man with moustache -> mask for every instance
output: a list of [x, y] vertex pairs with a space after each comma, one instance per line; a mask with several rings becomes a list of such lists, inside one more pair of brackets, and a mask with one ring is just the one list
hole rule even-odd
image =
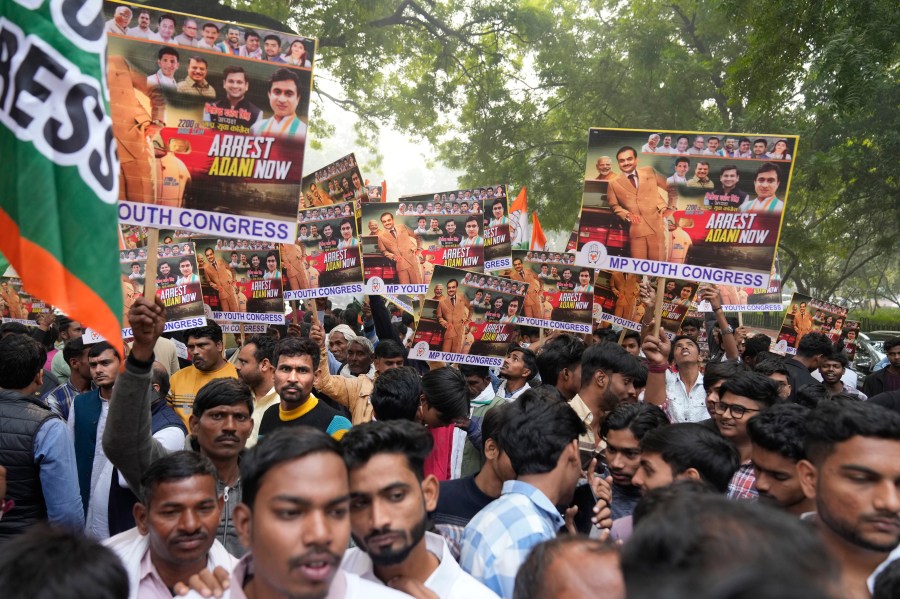
[[220, 302], [219, 309], [224, 312], [234, 312], [238, 310], [238, 304], [236, 294], [234, 290], [235, 273], [227, 265], [219, 263], [212, 248], [207, 247], [204, 254], [207, 260], [205, 261], [198, 257], [198, 262], [209, 284], [217, 293]]
[[710, 166], [708, 162], [704, 161], [701, 161], [696, 164], [694, 177], [693, 177], [687, 181], [687, 187], [709, 189], [714, 189], [714, 184], [708, 175]]
[[393, 215], [389, 212], [384, 212], [380, 218], [384, 230], [377, 233], [378, 249], [385, 257], [396, 265], [398, 279], [401, 284], [423, 284], [424, 278], [420, 260], [423, 248], [421, 237], [413, 232], [410, 228], [401, 223], [395, 223]]
[[524, 302], [523, 315], [529, 318], [541, 318], [541, 301], [543, 285], [540, 279], [535, 275], [531, 269], [525, 269], [522, 259], [517, 257], [513, 261], [513, 269], [509, 276], [510, 279], [526, 283], [529, 285]]
[[730, 210], [735, 211], [748, 199], [748, 193], [737, 188], [740, 179], [740, 175], [737, 166], [733, 165], [727, 165], [720, 170], [720, 186], [711, 193], [707, 193], [704, 199], [705, 206], [724, 207]]
[[457, 294], [459, 282], [455, 279], [450, 279], [446, 284], [447, 295], [439, 301], [436, 313], [438, 321], [444, 331], [441, 351], [455, 353], [460, 352], [467, 325], [471, 317], [472, 311], [470, 303], [464, 294]]
[[804, 495], [815, 500], [817, 525], [824, 544], [837, 559], [841, 567], [841, 596], [850, 599], [866, 599], [870, 597], [867, 579], [900, 543], [900, 431], [900, 415], [874, 403], [841, 399], [820, 402], [807, 419], [805, 450], [808, 458], [797, 462]]
[[[611, 181], [608, 187], [608, 200], [613, 212], [622, 220], [630, 224], [629, 233], [631, 256], [638, 259], [662, 260], [664, 251], [664, 238], [666, 231], [663, 219], [677, 210], [677, 192], [674, 186], [669, 186], [665, 178], [650, 167], [638, 168], [638, 156], [634, 148], [624, 146], [615, 155], [623, 175]], [[664, 202], [659, 193], [661, 189], [668, 197], [668, 203]]]
[[352, 536], [357, 546], [345, 553], [342, 569], [374, 582], [389, 583], [399, 589], [424, 587], [442, 599], [492, 599], [498, 596], [461, 569], [441, 536], [428, 531], [428, 512], [435, 509], [440, 488], [434, 475], [425, 476], [424, 464], [433, 447], [433, 440], [427, 429], [419, 424], [408, 420], [362, 423], [347, 433], [341, 443], [350, 475], [350, 515]]

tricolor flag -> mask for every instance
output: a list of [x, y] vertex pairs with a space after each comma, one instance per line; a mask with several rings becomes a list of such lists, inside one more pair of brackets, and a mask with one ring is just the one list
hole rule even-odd
[[527, 236], [526, 232], [527, 226], [527, 192], [525, 187], [523, 186], [516, 199], [509, 208], [510, 234], [512, 249], [524, 249], [527, 245]]
[[537, 213], [536, 211], [533, 215], [532, 230], [530, 250], [535, 251], [543, 251], [547, 249], [547, 240], [539, 221]]
[[0, 86], [0, 182], [0, 250], [18, 273], [27, 292], [54, 306], [109, 339], [120, 339], [123, 300], [118, 261], [117, 206], [119, 167], [111, 120], [108, 115], [109, 97], [104, 82], [105, 35], [100, 2], [80, 3], [76, 10], [56, 2], [23, 2], [4, 0], [0, 12], [0, 35], [3, 41], [3, 62], [6, 67]]

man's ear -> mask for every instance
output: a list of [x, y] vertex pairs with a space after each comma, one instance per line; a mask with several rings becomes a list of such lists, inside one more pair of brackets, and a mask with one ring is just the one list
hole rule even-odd
[[149, 517], [149, 508], [140, 502], [136, 502], [133, 507], [133, 515], [137, 529], [141, 535], [147, 535], [149, 532], [148, 515]]
[[675, 476], [675, 480], [684, 479], [689, 479], [699, 481], [703, 480], [699, 472], [696, 468], [691, 467], [680, 473]]
[[261, 371], [274, 370], [274, 367], [271, 362], [268, 358], [263, 358], [263, 359], [260, 363], [259, 367]]
[[500, 452], [498, 447], [494, 439], [489, 438], [484, 440], [484, 454], [486, 459], [491, 461], [495, 460], [499, 458]]
[[232, 521], [242, 546], [249, 548], [251, 546], [252, 530], [252, 514], [249, 508], [244, 503], [239, 503], [234, 508], [232, 512]]
[[421, 484], [426, 510], [427, 512], [431, 512], [436, 508], [439, 496], [439, 480], [433, 475], [427, 475]]
[[802, 459], [797, 462], [796, 467], [801, 489], [807, 499], [816, 499], [817, 473], [818, 475], [816, 466], [806, 459]]

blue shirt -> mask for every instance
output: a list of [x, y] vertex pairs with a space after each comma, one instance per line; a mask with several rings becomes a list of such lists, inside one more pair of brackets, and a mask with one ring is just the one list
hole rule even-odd
[[49, 522], [81, 531], [84, 527], [84, 513], [78, 480], [74, 448], [65, 423], [56, 417], [44, 422], [35, 435], [34, 453], [35, 463], [39, 468], [39, 474]]
[[564, 526], [564, 520], [555, 506], [539, 489], [525, 482], [513, 480], [504, 482], [501, 497], [491, 503], [476, 515], [465, 528], [462, 538], [460, 564], [464, 570], [502, 597], [509, 599], [513, 597], [514, 583], [517, 572], [533, 547], [541, 542], [555, 538], [558, 530]]

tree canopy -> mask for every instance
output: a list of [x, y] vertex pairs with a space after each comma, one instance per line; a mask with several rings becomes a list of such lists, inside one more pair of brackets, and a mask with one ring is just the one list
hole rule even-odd
[[[895, 239], [900, 226], [898, 81], [900, 14], [893, 1], [779, 0], [560, 0], [550, 3], [527, 0], [362, 0], [358, 1], [230, 0], [223, 6], [197, 0], [159, 2], [176, 10], [257, 23], [319, 37], [316, 74], [333, 80], [340, 94], [319, 92], [318, 102], [335, 102], [361, 117], [355, 145], [368, 145], [380, 126], [389, 125], [434, 145], [442, 162], [465, 173], [460, 186], [500, 180], [528, 187], [530, 201], [546, 229], [571, 230], [579, 212], [588, 130], [591, 126], [788, 133], [801, 135], [781, 243], [784, 277], [804, 292], [823, 297], [843, 296], [852, 301], [896, 298], [898, 263]], [[313, 115], [312, 130], [319, 136], [335, 133]]]

